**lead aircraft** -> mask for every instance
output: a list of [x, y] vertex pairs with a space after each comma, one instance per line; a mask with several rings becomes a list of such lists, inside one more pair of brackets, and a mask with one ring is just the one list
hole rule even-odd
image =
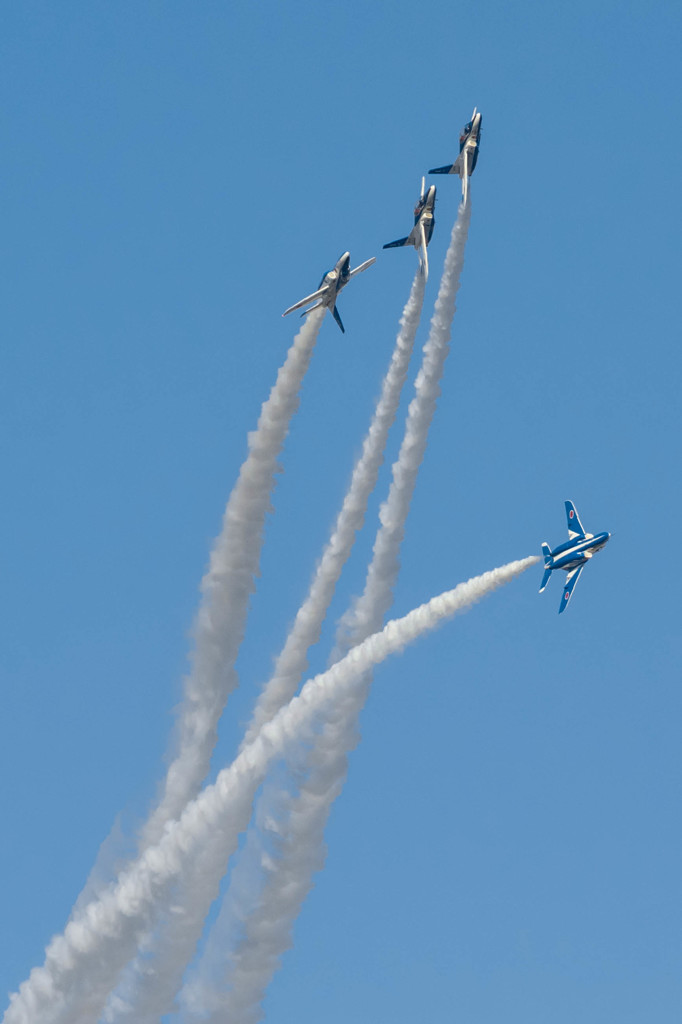
[[474, 108], [471, 120], [465, 125], [459, 139], [460, 152], [454, 163], [443, 167], [429, 170], [429, 174], [458, 174], [462, 180], [462, 201], [466, 203], [468, 196], [468, 181], [475, 168], [477, 162], [480, 142], [482, 115]]
[[565, 504], [569, 537], [568, 541], [551, 551], [547, 543], [542, 544], [545, 569], [540, 588], [540, 593], [544, 590], [554, 569], [563, 569], [568, 573], [560, 604], [559, 613], [563, 612], [567, 606], [582, 570], [595, 553], [602, 549], [610, 538], [610, 533], [604, 532], [595, 535], [585, 532], [573, 503], [567, 500]]
[[317, 291], [296, 303], [285, 311], [281, 316], [285, 316], [311, 302], [315, 303], [304, 311], [301, 316], [305, 315], [322, 306], [330, 309], [341, 331], [346, 333], [336, 306], [336, 299], [338, 294], [351, 278], [363, 271], [376, 262], [375, 256], [354, 269], [350, 271], [350, 252], [344, 252], [333, 268], [324, 274]]
[[410, 234], [405, 237], [384, 245], [384, 249], [409, 245], [413, 245], [420, 255], [420, 263], [424, 277], [428, 278], [428, 264], [427, 247], [431, 239], [435, 225], [434, 210], [436, 198], [436, 187], [431, 185], [425, 195], [425, 179], [422, 177], [421, 196], [414, 210], [414, 226]]

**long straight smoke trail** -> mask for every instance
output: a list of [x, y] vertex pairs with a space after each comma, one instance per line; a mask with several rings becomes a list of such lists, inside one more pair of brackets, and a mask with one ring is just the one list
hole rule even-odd
[[[316, 569], [306, 598], [299, 609], [284, 646], [276, 661], [272, 677], [262, 691], [240, 749], [251, 743], [260, 730], [294, 695], [307, 666], [308, 649], [317, 641], [340, 574], [351, 552], [357, 531], [362, 527], [369, 497], [374, 489], [383, 458], [388, 434], [395, 419], [408, 369], [423, 305], [425, 282], [424, 275], [417, 271], [402, 315], [394, 349], [372, 419], [333, 530]], [[186, 967], [194, 952], [204, 926], [200, 904], [193, 895], [197, 887], [201, 888], [205, 872], [204, 857], [201, 853], [184, 878], [181, 892], [173, 893], [173, 912], [164, 914], [152, 957], [136, 964], [126, 979], [122, 990], [115, 993], [107, 1019], [113, 1022], [134, 1019], [135, 1024], [150, 1024], [171, 1010]], [[244, 819], [239, 822], [240, 831], [246, 829], [252, 812], [250, 807], [244, 807]], [[219, 922], [213, 929], [220, 931]]]
[[415, 384], [415, 395], [409, 407], [403, 443], [393, 469], [393, 477], [388, 496], [380, 511], [380, 527], [377, 533], [363, 594], [342, 621], [333, 658], [338, 656], [379, 628], [392, 602], [394, 588], [400, 568], [399, 555], [405, 529], [405, 525], [440, 391], [440, 383], [448, 352], [456, 298], [459, 287], [471, 215], [471, 201], [461, 205], [452, 232], [428, 338], [424, 350], [422, 366]]
[[332, 533], [318, 565], [307, 596], [300, 608], [281, 652], [276, 661], [273, 675], [262, 691], [242, 745], [252, 742], [264, 724], [293, 697], [307, 664], [307, 651], [319, 638], [321, 628], [342, 569], [350, 554], [356, 533], [362, 527], [369, 497], [374, 489], [383, 459], [388, 433], [395, 419], [413, 348], [423, 305], [425, 282], [424, 275], [418, 270], [413, 281], [409, 298], [401, 317], [400, 328], [391, 360], [377, 405], [348, 489]]
[[[67, 1024], [96, 1019], [123, 965], [130, 959], [151, 918], [154, 906], [172, 881], [178, 878], [204, 845], [210, 845], [214, 855], [211, 876], [206, 878], [206, 888], [214, 894], [238, 839], [231, 826], [231, 811], [243, 801], [251, 801], [270, 764], [294, 742], [310, 738], [320, 715], [352, 689], [367, 670], [518, 575], [539, 560], [533, 556], [482, 574], [418, 607], [357, 646], [336, 665], [306, 683], [301, 692], [266, 725], [256, 739], [184, 810], [179, 820], [170, 823], [158, 845], [147, 849], [107, 892], [87, 906], [48, 947], [43, 967], [36, 968], [13, 996], [3, 1019], [4, 1024]], [[88, 1004], [88, 1016], [83, 1016], [83, 1005]]]
[[[200, 983], [195, 990], [194, 1005], [202, 1009], [218, 1005], [212, 1024], [225, 1016], [236, 1024], [249, 1024], [261, 1018], [260, 1004], [283, 952], [291, 945], [290, 931], [312, 883], [312, 876], [324, 861], [324, 830], [333, 803], [343, 787], [347, 770], [347, 755], [357, 743], [357, 720], [372, 682], [369, 674], [347, 697], [335, 705], [333, 720], [326, 723], [307, 761], [308, 774], [296, 796], [266, 790], [260, 802], [269, 801], [263, 816], [282, 823], [279, 856], [271, 860], [270, 874], [257, 907], [247, 917], [239, 947], [230, 954], [226, 983], [229, 989], [221, 998], [218, 978], [211, 988], [211, 974], [215, 972], [210, 945], [207, 950], [205, 969], [199, 968]], [[416, 394], [409, 408], [404, 437], [394, 469], [389, 494], [380, 511], [380, 523], [362, 597], [341, 621], [335, 654], [337, 658], [380, 627], [389, 608], [400, 566], [399, 556], [406, 520], [440, 390], [440, 382], [447, 354], [470, 220], [470, 203], [461, 206], [453, 230], [421, 368], [415, 386]], [[203, 990], [207, 1005], [202, 1007], [195, 993]]]
[[262, 407], [256, 430], [248, 438], [249, 452], [227, 504], [221, 532], [212, 551], [209, 568], [201, 583], [202, 600], [194, 630], [195, 644], [191, 671], [186, 679], [178, 726], [178, 750], [168, 770], [161, 799], [142, 830], [141, 849], [157, 844], [167, 822], [176, 819], [188, 801], [195, 796], [207, 774], [216, 740], [218, 722], [230, 694], [238, 684], [235, 663], [244, 633], [250, 595], [254, 591], [263, 538], [263, 530], [278, 467], [277, 462], [293, 416], [299, 405], [299, 391], [310, 361], [324, 315], [324, 308], [309, 315], [294, 341], [268, 398]]

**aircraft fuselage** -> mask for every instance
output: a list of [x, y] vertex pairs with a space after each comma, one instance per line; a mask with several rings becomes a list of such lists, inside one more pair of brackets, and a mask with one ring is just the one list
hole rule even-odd
[[414, 211], [414, 227], [409, 237], [411, 243], [417, 248], [419, 248], [420, 240], [418, 232], [414, 230], [421, 221], [424, 226], [426, 244], [428, 245], [432, 237], [435, 224], [434, 211], [436, 196], [436, 186], [430, 186], [424, 198], [419, 201]]
[[339, 259], [333, 268], [324, 274], [321, 280], [319, 287], [328, 286], [328, 294], [325, 296], [323, 304], [329, 308], [333, 308], [337, 296], [340, 290], [347, 284], [350, 277], [350, 253], [346, 252]]
[[438, 168], [429, 169], [429, 174], [458, 174], [462, 180], [463, 185], [462, 198], [466, 204], [468, 197], [468, 180], [476, 166], [480, 141], [482, 115], [474, 108], [471, 120], [465, 125], [459, 137], [459, 153], [453, 164]]
[[552, 550], [546, 542], [541, 545], [544, 562], [544, 571], [540, 588], [540, 593], [544, 591], [554, 571], [560, 569], [567, 573], [566, 581], [563, 588], [559, 613], [563, 612], [566, 608], [584, 567], [594, 554], [603, 548], [610, 538], [610, 533], [604, 532], [595, 535], [585, 532], [574, 504], [566, 499], [565, 507], [569, 539]]
[[344, 333], [344, 328], [336, 304], [336, 298], [341, 289], [349, 282], [352, 277], [363, 271], [377, 261], [374, 256], [350, 271], [350, 252], [344, 252], [332, 269], [324, 274], [316, 291], [288, 308], [282, 315], [285, 316], [304, 306], [310, 305], [300, 316], [306, 316], [314, 310], [322, 307], [330, 309], [340, 329]]
[[546, 568], [571, 570], [587, 562], [592, 556], [603, 548], [610, 538], [610, 533], [604, 532], [591, 537], [585, 537], [578, 540], [570, 540], [551, 551], [551, 562], [547, 563]]

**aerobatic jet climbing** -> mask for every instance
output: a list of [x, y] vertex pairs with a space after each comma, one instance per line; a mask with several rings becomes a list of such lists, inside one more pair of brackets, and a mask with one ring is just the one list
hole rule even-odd
[[425, 195], [425, 179], [422, 177], [421, 196], [414, 210], [414, 226], [410, 234], [405, 237], [384, 245], [384, 249], [409, 245], [413, 245], [420, 255], [420, 262], [425, 278], [428, 278], [428, 264], [427, 247], [431, 239], [435, 224], [434, 212], [436, 197], [436, 187], [431, 185]]
[[468, 196], [468, 181], [476, 166], [479, 151], [482, 115], [474, 108], [471, 120], [465, 125], [459, 140], [460, 151], [456, 160], [453, 164], [429, 170], [429, 174], [459, 174], [462, 181], [462, 200], [466, 203]]
[[330, 309], [341, 331], [346, 333], [336, 306], [336, 298], [343, 287], [356, 275], [363, 271], [377, 261], [374, 256], [351, 271], [350, 266], [350, 252], [344, 252], [333, 268], [324, 274], [317, 291], [296, 303], [281, 315], [285, 316], [311, 302], [315, 303], [300, 315], [305, 316], [313, 310], [322, 306]]
[[544, 590], [554, 569], [564, 569], [567, 573], [567, 579], [563, 590], [559, 613], [563, 612], [567, 606], [573, 591], [584, 566], [593, 555], [604, 547], [611, 535], [607, 531], [595, 535], [585, 532], [573, 503], [565, 500], [569, 540], [551, 551], [547, 543], [541, 544], [545, 568], [540, 589], [540, 593]]

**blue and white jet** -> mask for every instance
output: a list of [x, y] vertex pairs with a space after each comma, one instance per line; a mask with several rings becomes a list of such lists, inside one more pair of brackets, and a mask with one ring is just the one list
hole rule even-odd
[[545, 568], [540, 589], [540, 593], [544, 590], [554, 570], [561, 569], [567, 571], [567, 579], [563, 590], [559, 613], [563, 612], [567, 606], [579, 577], [584, 567], [594, 554], [603, 548], [611, 536], [607, 531], [596, 535], [585, 532], [573, 503], [567, 500], [565, 504], [569, 537], [568, 541], [552, 550], [547, 543], [541, 544]]
[[409, 245], [413, 245], [420, 255], [420, 265], [426, 279], [428, 275], [428, 264], [427, 247], [431, 239], [435, 224], [434, 212], [436, 197], [436, 186], [431, 186], [425, 194], [425, 179], [422, 178], [421, 194], [418, 202], [414, 209], [414, 226], [410, 234], [405, 237], [384, 245], [384, 249]]
[[315, 303], [300, 315], [305, 316], [317, 308], [323, 306], [332, 311], [333, 316], [342, 332], [346, 333], [336, 306], [336, 298], [343, 287], [356, 275], [363, 271], [377, 261], [374, 256], [351, 271], [350, 266], [350, 252], [344, 252], [333, 268], [324, 274], [317, 291], [298, 302], [284, 312], [281, 316], [285, 316], [311, 302]]
[[453, 164], [430, 170], [429, 174], [458, 174], [462, 180], [462, 199], [465, 204], [468, 197], [468, 181], [475, 168], [477, 162], [480, 142], [482, 115], [474, 108], [471, 120], [465, 125], [459, 139], [460, 153]]

